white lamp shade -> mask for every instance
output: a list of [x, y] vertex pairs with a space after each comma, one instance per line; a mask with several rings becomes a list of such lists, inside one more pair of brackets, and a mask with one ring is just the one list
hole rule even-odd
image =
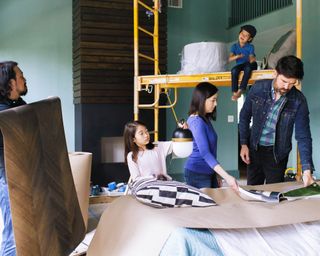
[[173, 153], [176, 157], [181, 158], [185, 158], [189, 156], [192, 152], [193, 148], [193, 144], [192, 140], [190, 141], [176, 142], [175, 140], [173, 143]]

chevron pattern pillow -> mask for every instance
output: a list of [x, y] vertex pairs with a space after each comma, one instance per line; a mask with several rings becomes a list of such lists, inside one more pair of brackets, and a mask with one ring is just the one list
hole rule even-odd
[[216, 204], [213, 199], [196, 188], [177, 181], [169, 181], [157, 180], [154, 178], [142, 178], [137, 180], [130, 185], [131, 192], [135, 197], [139, 201], [145, 204], [155, 207], [159, 208], [176, 207], [205, 207], [217, 205]]

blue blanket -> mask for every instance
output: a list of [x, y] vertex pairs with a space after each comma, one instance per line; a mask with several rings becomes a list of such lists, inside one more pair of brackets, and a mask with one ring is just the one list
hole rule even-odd
[[178, 256], [201, 255], [224, 256], [218, 245], [215, 238], [209, 230], [205, 229], [178, 228], [177, 227], [170, 235], [164, 246], [161, 251], [160, 256], [166, 256], [173, 255]]

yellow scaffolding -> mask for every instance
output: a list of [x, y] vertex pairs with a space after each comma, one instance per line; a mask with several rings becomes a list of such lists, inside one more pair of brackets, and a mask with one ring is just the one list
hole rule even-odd
[[[139, 73], [139, 57], [146, 59], [154, 63], [154, 74], [156, 77], [159, 73], [159, 32], [158, 34], [159, 28], [159, 1], [155, 0], [153, 8], [147, 5], [141, 1], [137, 0], [133, 0], [134, 6], [133, 5], [134, 14], [133, 12], [134, 22], [134, 120], [138, 120], [139, 116], [138, 117], [139, 111], [139, 91], [141, 91], [141, 87], [138, 81]], [[139, 31], [140, 31], [152, 37], [153, 39], [154, 56], [148, 56], [139, 52]], [[150, 12], [154, 18], [154, 29], [153, 33], [144, 28], [139, 25], [139, 5], [145, 9]], [[154, 104], [154, 109], [155, 121], [155, 127], [158, 127], [158, 118], [159, 112], [158, 107], [158, 103]], [[154, 93], [154, 97], [157, 98], [160, 92], [156, 87]]]
[[[149, 6], [138, 0], [133, 0], [134, 6], [133, 10], [134, 12], [134, 119], [138, 121], [139, 115], [139, 109], [154, 109], [154, 140], [158, 141], [159, 125], [159, 108], [169, 108], [173, 109], [177, 101], [177, 90], [180, 88], [188, 88], [196, 86], [199, 82], [209, 82], [214, 84], [217, 86], [231, 86], [231, 72], [221, 72], [206, 74], [180, 75], [160, 75], [159, 72], [159, 22], [159, 0], [154, 0], [154, 6]], [[297, 39], [296, 54], [300, 59], [302, 56], [302, 0], [296, 0], [296, 29]], [[139, 52], [139, 31], [153, 37], [154, 56], [147, 56]], [[153, 33], [139, 26], [139, 6], [152, 13], [154, 21], [154, 29]], [[144, 76], [139, 76], [139, 58], [143, 58], [153, 62], [154, 64], [154, 75]], [[248, 83], [253, 84], [256, 80], [265, 79], [273, 78], [273, 70], [254, 70]], [[153, 91], [154, 93], [154, 102], [150, 104], [139, 104], [139, 92], [144, 91]], [[169, 97], [170, 105], [159, 105], [160, 94], [164, 92], [167, 93], [169, 89], [174, 89], [174, 100], [172, 104]], [[297, 149], [297, 176], [301, 178], [301, 167], [299, 153]], [[241, 72], [239, 79], [240, 81], [242, 78], [242, 74]], [[297, 88], [301, 89], [301, 84], [299, 84]]]

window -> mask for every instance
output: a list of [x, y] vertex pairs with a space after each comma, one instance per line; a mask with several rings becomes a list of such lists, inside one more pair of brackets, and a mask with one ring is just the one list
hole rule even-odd
[[230, 6], [229, 27], [231, 27], [239, 24], [261, 16], [266, 14], [289, 6], [293, 4], [291, 0], [230, 0]]
[[175, 8], [182, 8], [182, 1], [184, 0], [168, 0], [168, 7]]

